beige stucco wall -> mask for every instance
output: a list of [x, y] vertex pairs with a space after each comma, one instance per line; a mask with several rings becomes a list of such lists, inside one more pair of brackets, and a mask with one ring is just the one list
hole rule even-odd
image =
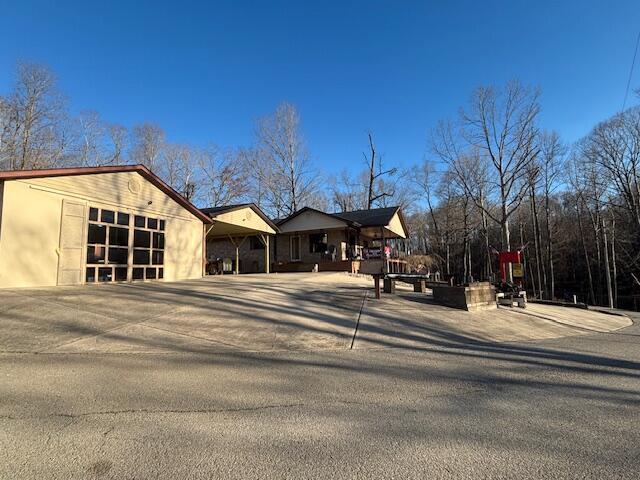
[[203, 222], [162, 192], [136, 172], [115, 173], [19, 180], [8, 180], [4, 182], [0, 235], [0, 288], [13, 287], [53, 286], [57, 283], [61, 212], [63, 198], [82, 202], [89, 206], [112, 209], [117, 211], [166, 219], [164, 275], [165, 280], [196, 278], [202, 276], [202, 250]]

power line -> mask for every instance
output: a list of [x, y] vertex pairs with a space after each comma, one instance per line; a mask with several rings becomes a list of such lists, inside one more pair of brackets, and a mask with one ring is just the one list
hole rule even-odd
[[622, 107], [622, 112], [624, 112], [628, 96], [630, 85], [638, 51], [638, 47], [640, 43], [640, 32], [639, 30], [636, 42], [635, 47], [633, 58], [627, 84]]

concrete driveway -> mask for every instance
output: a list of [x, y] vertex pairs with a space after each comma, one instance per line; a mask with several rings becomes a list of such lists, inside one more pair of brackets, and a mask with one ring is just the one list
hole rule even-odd
[[340, 273], [224, 276], [186, 282], [124, 285], [107, 285], [0, 291], [1, 311], [0, 352], [79, 353], [160, 353], [164, 352], [211, 353], [228, 351], [337, 350], [352, 348], [393, 347], [419, 348], [442, 339], [489, 341], [517, 341], [558, 337], [615, 330], [631, 324], [629, 318], [586, 311], [530, 304], [527, 310], [511, 309], [474, 313], [464, 312], [431, 304], [427, 296], [400, 289], [397, 296], [386, 296], [380, 301], [371, 298], [369, 280]]

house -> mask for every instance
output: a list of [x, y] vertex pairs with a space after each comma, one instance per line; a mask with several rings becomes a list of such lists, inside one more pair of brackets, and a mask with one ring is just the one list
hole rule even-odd
[[281, 232], [276, 236], [273, 257], [275, 271], [309, 271], [316, 268], [321, 271], [345, 271], [358, 272], [361, 259], [375, 257], [379, 258], [384, 255], [383, 247], [390, 247], [389, 257], [396, 258], [402, 253], [403, 247], [397, 240], [407, 238], [408, 230], [400, 207], [392, 207], [336, 213], [326, 213], [312, 208], [306, 207], [285, 218], [275, 222]]

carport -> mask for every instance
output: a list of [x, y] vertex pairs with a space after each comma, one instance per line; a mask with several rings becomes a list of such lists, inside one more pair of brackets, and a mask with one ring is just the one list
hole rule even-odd
[[270, 273], [270, 237], [278, 233], [278, 228], [261, 210], [257, 205], [251, 203], [247, 204], [233, 205], [202, 209], [202, 212], [211, 218], [213, 223], [205, 226], [206, 259], [210, 259], [211, 254], [210, 247], [214, 242], [227, 241], [232, 245], [234, 265], [234, 273], [240, 273], [240, 263], [242, 254], [247, 252], [247, 240], [253, 237], [257, 238], [264, 248], [264, 273]]

